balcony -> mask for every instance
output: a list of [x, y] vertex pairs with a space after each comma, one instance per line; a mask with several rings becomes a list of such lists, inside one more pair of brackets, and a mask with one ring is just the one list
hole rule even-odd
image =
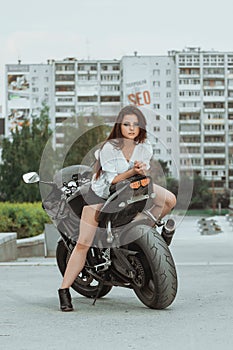
[[222, 85], [207, 85], [203, 84], [203, 88], [205, 89], [218, 90], [224, 90], [225, 89], [225, 85], [224, 84]]
[[188, 135], [192, 136], [196, 136], [194, 135], [199, 136], [200, 134], [200, 130], [198, 131], [199, 130], [195, 130], [191, 131], [193, 130], [188, 131], [184, 130], [180, 130], [179, 133], [182, 137], [182, 135], [187, 135], [188, 137]]
[[118, 102], [115, 103], [118, 105], [113, 104], [109, 105], [109, 103], [102, 103], [100, 106], [100, 115], [103, 116], [107, 116], [107, 117], [111, 116], [115, 116], [119, 113], [120, 107], [120, 103]]
[[218, 113], [223, 113], [225, 112], [225, 108], [217, 108], [211, 107], [213, 108], [208, 108], [204, 107], [204, 112], [207, 113], [213, 113], [211, 112]]
[[59, 96], [74, 96], [75, 95], [75, 91], [73, 90], [71, 91], [68, 90], [64, 91], [56, 91], [55, 93], [56, 97]]
[[200, 90], [201, 88], [201, 84], [179, 84], [179, 90]]
[[187, 120], [189, 119], [185, 120], [180, 119], [179, 122], [181, 124], [191, 124], [189, 125], [196, 124], [194, 125], [199, 124], [200, 124], [200, 119], [193, 119]]
[[212, 79], [210, 78], [215, 79], [224, 79], [225, 77], [224, 71], [223, 73], [203, 73], [203, 75], [204, 79], [208, 79], [206, 78]]
[[58, 118], [66, 118], [71, 117], [75, 115], [75, 111], [72, 111], [68, 112], [55, 112], [55, 117]]
[[200, 140], [199, 142], [193, 142], [180, 140], [180, 148], [181, 146], [186, 147], [198, 147], [199, 145], [199, 148], [201, 144]]
[[201, 110], [201, 106], [197, 106], [199, 107], [179, 107], [179, 113], [199, 113]]
[[217, 159], [222, 158], [220, 159], [225, 159], [226, 156], [225, 153], [220, 153], [222, 154], [216, 153], [204, 153], [204, 159]]
[[73, 81], [55, 81], [55, 86], [62, 86], [60, 85], [65, 86], [74, 86], [75, 84], [75, 82]]
[[182, 73], [182, 75], [180, 72], [179, 77], [180, 79], [184, 78], [199, 79], [200, 79], [200, 73], [192, 74], [186, 74]]
[[204, 130], [204, 135], [209, 135], [220, 136], [225, 135], [225, 130]]
[[[225, 102], [225, 97], [224, 95], [222, 96], [203, 96], [203, 101], [206, 102], [212, 102], [216, 103], [218, 102], [222, 103]], [[232, 98], [233, 100], [233, 97]]]
[[102, 85], [112, 85], [112, 84], [116, 85], [120, 85], [121, 81], [119, 79], [117, 80], [101, 80], [100, 83]]

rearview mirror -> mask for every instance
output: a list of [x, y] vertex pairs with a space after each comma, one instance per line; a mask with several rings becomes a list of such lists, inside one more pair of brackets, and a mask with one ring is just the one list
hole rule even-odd
[[27, 173], [23, 175], [23, 179], [25, 183], [35, 183], [40, 181], [40, 179], [39, 175], [35, 172], [31, 172]]

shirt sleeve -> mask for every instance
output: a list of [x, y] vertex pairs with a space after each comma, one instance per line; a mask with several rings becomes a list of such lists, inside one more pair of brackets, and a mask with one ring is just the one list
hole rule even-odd
[[146, 165], [146, 169], [149, 170], [150, 168], [150, 161], [153, 155], [153, 149], [151, 143], [147, 140], [145, 140], [147, 141], [142, 144], [143, 148], [143, 161]]
[[116, 156], [114, 150], [114, 146], [112, 145], [109, 142], [104, 145], [100, 152], [100, 161], [102, 169], [102, 170], [105, 174], [105, 177], [108, 183], [111, 184], [114, 178], [118, 175], [116, 167]]

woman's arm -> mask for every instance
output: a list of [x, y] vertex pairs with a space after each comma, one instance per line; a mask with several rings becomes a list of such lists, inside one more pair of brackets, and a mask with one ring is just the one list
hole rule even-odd
[[146, 175], [146, 164], [142, 162], [138, 161], [135, 161], [134, 163], [134, 167], [114, 177], [112, 181], [112, 184], [115, 184], [128, 178], [132, 176], [137, 174]]

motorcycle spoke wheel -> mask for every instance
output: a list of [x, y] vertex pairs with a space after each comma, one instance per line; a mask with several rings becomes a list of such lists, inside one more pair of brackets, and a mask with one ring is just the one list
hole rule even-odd
[[[75, 280], [71, 287], [77, 292], [82, 295], [88, 298], [95, 298], [98, 292], [98, 298], [100, 298], [104, 296], [109, 293], [112, 288], [112, 286], [104, 285], [102, 286], [100, 292], [99, 289], [99, 282], [94, 279], [88, 272], [85, 267], [84, 268], [80, 273], [78, 277]], [[63, 276], [65, 272], [65, 271], [70, 255], [63, 241], [62, 240], [58, 242], [56, 253], [57, 263], [60, 271]]]

